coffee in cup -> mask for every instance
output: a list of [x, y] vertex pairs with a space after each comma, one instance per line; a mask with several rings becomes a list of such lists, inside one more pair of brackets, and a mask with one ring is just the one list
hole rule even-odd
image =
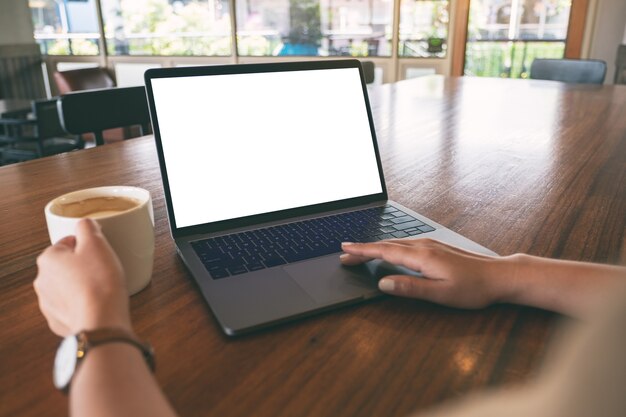
[[101, 227], [102, 231], [120, 260], [125, 273], [129, 294], [133, 295], [147, 286], [151, 279], [154, 254], [154, 218], [151, 198], [148, 191], [137, 187], [121, 186], [111, 186], [80, 190], [63, 195], [49, 202], [45, 208], [45, 213], [50, 239], [53, 244], [64, 237], [75, 234], [76, 225], [81, 218], [93, 218]]
[[103, 197], [92, 197], [81, 200], [56, 204], [51, 208], [54, 213], [65, 217], [84, 218], [86, 217], [94, 219], [114, 215], [131, 209], [140, 205], [142, 203], [138, 200], [133, 198], [121, 196], [105, 196]]

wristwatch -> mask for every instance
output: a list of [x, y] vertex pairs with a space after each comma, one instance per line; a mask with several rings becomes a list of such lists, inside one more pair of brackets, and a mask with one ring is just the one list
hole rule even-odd
[[88, 351], [94, 347], [104, 344], [116, 342], [127, 343], [140, 349], [150, 369], [154, 371], [155, 365], [153, 349], [149, 344], [140, 341], [132, 334], [125, 330], [114, 328], [101, 328], [101, 329], [81, 331], [78, 334], [69, 336], [63, 339], [57, 350], [54, 364], [53, 375], [53, 379], [55, 387], [60, 390], [67, 391], [75, 373]]

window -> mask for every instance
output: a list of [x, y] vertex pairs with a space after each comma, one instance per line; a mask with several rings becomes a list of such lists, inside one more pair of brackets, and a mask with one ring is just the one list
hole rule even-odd
[[112, 55], [202, 56], [231, 56], [231, 29], [229, 0], [101, 0], [108, 53]]
[[[35, 36], [41, 45], [43, 54], [80, 54], [122, 56], [201, 56], [227, 57], [235, 54], [246, 57], [263, 56], [324, 56], [391, 57], [394, 32], [394, 0], [91, 0], [29, 0], [35, 29]], [[446, 57], [450, 0], [400, 0], [399, 57]], [[106, 51], [99, 51], [99, 15], [96, 4], [100, 4], [106, 47]], [[231, 11], [236, 10], [236, 34], [231, 23]]]
[[243, 56], [391, 56], [393, 0], [241, 0], [236, 2], [238, 53]]
[[563, 58], [571, 4], [571, 0], [471, 0], [464, 72], [466, 75], [493, 76], [519, 78], [527, 77], [532, 61], [536, 58]]
[[95, 0], [30, 0], [29, 5], [34, 26], [34, 37], [39, 44], [43, 54], [54, 55], [99, 55], [99, 34]]
[[445, 0], [402, 0], [400, 13], [399, 56], [406, 57], [446, 57], [447, 44], [449, 17], [449, 2]]

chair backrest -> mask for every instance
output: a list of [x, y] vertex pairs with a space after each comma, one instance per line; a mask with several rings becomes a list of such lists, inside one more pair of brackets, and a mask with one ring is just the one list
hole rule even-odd
[[78, 91], [95, 89], [110, 88], [115, 86], [115, 84], [107, 69], [100, 67], [94, 68], [87, 68], [57, 72], [54, 73], [54, 78], [60, 94], [66, 94], [74, 91]]
[[46, 91], [45, 87], [41, 53], [38, 45], [33, 43], [32, 45], [0, 45], [0, 99], [26, 99], [30, 100], [46, 97]]
[[364, 76], [366, 84], [370, 84], [374, 82], [375, 78], [375, 66], [373, 62], [371, 61], [361, 61], [361, 65], [363, 69]]
[[61, 96], [58, 101], [59, 112], [61, 116], [61, 122], [64, 129], [68, 133], [81, 135], [87, 133], [94, 133], [97, 145], [105, 144], [101, 134], [103, 130], [137, 125], [141, 127], [140, 135], [147, 133], [150, 123], [150, 117], [144, 86], [136, 87], [114, 88], [107, 89], [84, 91], [71, 93]]
[[606, 62], [599, 60], [554, 59], [535, 59], [531, 65], [530, 78], [534, 79], [560, 81], [568, 83], [602, 84], [604, 81], [607, 69]]
[[33, 113], [36, 119], [37, 133], [37, 137], [41, 140], [49, 138], [65, 136], [67, 135], [61, 124], [57, 103], [57, 99], [51, 100], [38, 100], [33, 102]]
[[616, 70], [614, 80], [614, 84], [626, 84], [626, 44], [619, 46], [617, 55], [616, 64]]

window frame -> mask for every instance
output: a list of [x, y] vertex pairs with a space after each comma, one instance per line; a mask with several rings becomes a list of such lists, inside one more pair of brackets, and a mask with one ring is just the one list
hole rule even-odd
[[[95, 0], [96, 10], [99, 28], [99, 55], [42, 55], [47, 65], [50, 80], [59, 62], [93, 62], [110, 69], [113, 74], [118, 63], [151, 63], [166, 67], [185, 65], [211, 65], [268, 62], [291, 62], [296, 61], [353, 58], [371, 61], [384, 73], [380, 82], [385, 83], [394, 82], [406, 78], [406, 73], [409, 68], [418, 68], [431, 69], [438, 73], [448, 74], [451, 51], [455, 3], [459, 0], [449, 0], [448, 5], [449, 18], [447, 43], [448, 49], [445, 57], [399, 57], [399, 36], [400, 10], [401, 0], [393, 0], [391, 50], [391, 56], [344, 57], [338, 56], [244, 56], [238, 54], [237, 35], [236, 9], [235, 0], [229, 1], [231, 25], [231, 44], [232, 52], [230, 56], [167, 56], [145, 55], [112, 55], [108, 53], [108, 46], [104, 31], [104, 21], [101, 0]], [[56, 86], [50, 86], [54, 90]]]

